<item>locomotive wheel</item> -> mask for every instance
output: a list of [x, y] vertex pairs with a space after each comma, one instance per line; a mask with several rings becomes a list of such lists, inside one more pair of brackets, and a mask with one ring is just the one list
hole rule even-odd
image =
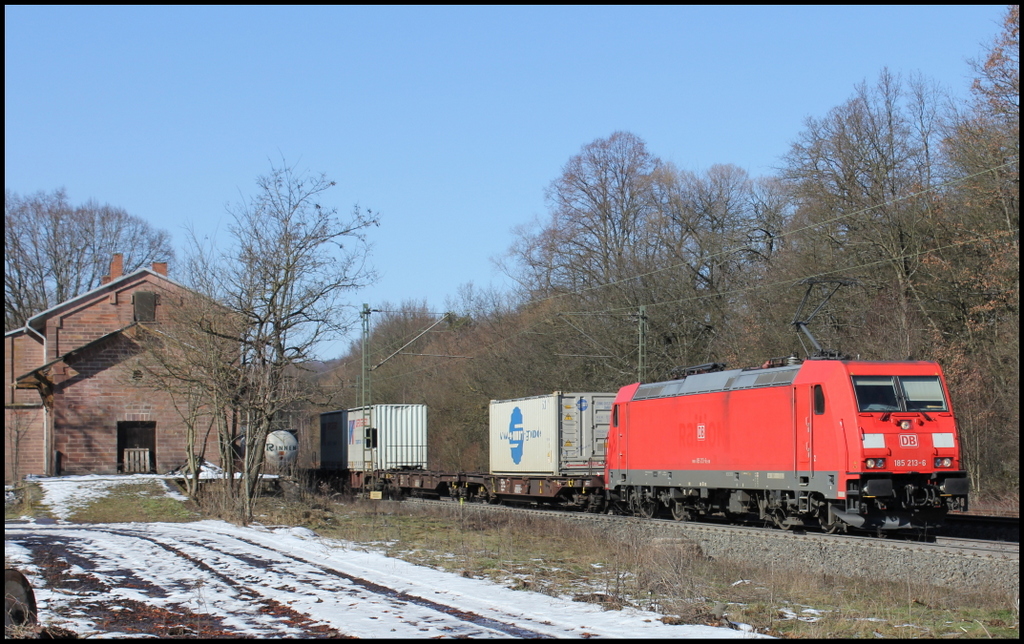
[[653, 518], [656, 511], [656, 501], [652, 500], [638, 500], [638, 509], [641, 516], [645, 518]]
[[645, 518], [653, 518], [656, 512], [657, 506], [657, 500], [645, 497], [639, 490], [634, 490], [632, 496], [632, 505], [635, 509], [636, 514]]
[[688, 521], [692, 519], [690, 511], [685, 507], [681, 501], [673, 501], [671, 508], [671, 514], [673, 519], [677, 521]]
[[791, 524], [786, 523], [786, 513], [780, 509], [773, 512], [772, 517], [773, 521], [777, 527], [783, 530], [788, 530], [792, 528]]
[[840, 522], [836, 522], [831, 524], [823, 523], [822, 528], [824, 532], [829, 534], [833, 534], [846, 531], [844, 529], [845, 525]]

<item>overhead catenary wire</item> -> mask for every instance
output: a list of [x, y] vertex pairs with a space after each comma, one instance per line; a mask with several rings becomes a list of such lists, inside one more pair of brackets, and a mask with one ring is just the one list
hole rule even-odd
[[[1004, 235], [983, 235], [976, 237], [964, 239], [940, 246], [901, 255], [828, 270], [811, 275], [805, 275], [752, 286], [739, 287], [713, 293], [703, 293], [676, 299], [642, 304], [649, 308], [702, 300], [707, 298], [743, 294], [758, 289], [793, 286], [807, 279], [823, 279], [878, 265], [915, 258], [976, 243], [997, 242]], [[808, 231], [887, 207], [965, 182], [973, 178], [1014, 166], [1018, 161], [1014, 158], [1004, 163], [978, 172], [948, 180], [912, 193], [858, 209], [824, 220], [778, 233], [777, 238], [783, 239]], [[622, 284], [687, 266], [682, 262], [651, 271], [608, 282], [523, 302], [518, 305], [524, 307], [543, 304], [552, 301]], [[477, 357], [494, 348], [532, 331], [542, 321], [538, 320], [511, 335], [479, 348], [473, 357]], [[569, 315], [611, 315], [636, 314], [636, 306], [629, 306], [593, 311], [559, 313], [563, 320]], [[428, 364], [386, 377], [381, 380], [392, 380], [434, 368]], [[706, 261], [732, 254], [745, 247], [729, 247], [706, 257]]]
[[[870, 267], [901, 259], [909, 259], [975, 243], [998, 240], [998, 236], [985, 236], [977, 238], [958, 241], [943, 246], [909, 254], [905, 256], [872, 261], [857, 265], [834, 269], [808, 276], [803, 276], [750, 286], [736, 288], [711, 294], [700, 294], [674, 300], [660, 302], [644, 305], [650, 308], [672, 304], [696, 301], [716, 296], [737, 295], [761, 289], [794, 286], [806, 279], [831, 277], [852, 270]], [[476, 357], [513, 339], [531, 332], [542, 321], [538, 320], [508, 337], [496, 341], [479, 349]], [[635, 307], [620, 307], [594, 312], [578, 312], [579, 315], [610, 315], [636, 312]], [[425, 366], [389, 376], [380, 379], [385, 380], [396, 379], [430, 369], [432, 366]], [[545, 300], [537, 300], [538, 303]]]
[[386, 358], [375, 365], [369, 371], [373, 371], [398, 354], [413, 343], [447, 318], [449, 314], [445, 313], [436, 321], [418, 334], [401, 347]]

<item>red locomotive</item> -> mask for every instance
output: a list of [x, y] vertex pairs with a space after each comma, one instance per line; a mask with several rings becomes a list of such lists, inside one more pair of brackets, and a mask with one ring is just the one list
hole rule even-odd
[[871, 531], [935, 526], [949, 509], [967, 509], [968, 478], [961, 466], [958, 434], [942, 371], [934, 362], [878, 362], [792, 358], [763, 368], [726, 370], [713, 364], [692, 368], [689, 375], [673, 381], [626, 385], [615, 399], [608, 441], [605, 482], [609, 498], [621, 508], [649, 517], [664, 511], [679, 520], [710, 514], [771, 520], [781, 527], [812, 526], [834, 531], [852, 527]]

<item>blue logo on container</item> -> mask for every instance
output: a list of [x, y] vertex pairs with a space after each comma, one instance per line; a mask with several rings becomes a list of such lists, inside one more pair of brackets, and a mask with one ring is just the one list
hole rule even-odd
[[523, 426], [523, 415], [520, 407], [515, 407], [511, 414], [508, 436], [509, 443], [511, 450], [511, 456], [514, 463], [518, 465], [522, 461], [525, 433]]
[[585, 398], [581, 397], [577, 403], [577, 407], [580, 412], [584, 411], [588, 408], [588, 404]]

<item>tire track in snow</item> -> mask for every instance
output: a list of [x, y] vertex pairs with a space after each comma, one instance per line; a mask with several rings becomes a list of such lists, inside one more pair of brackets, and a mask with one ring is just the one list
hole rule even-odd
[[[320, 602], [326, 596], [337, 599], [339, 592], [360, 596], [355, 604], [349, 604], [348, 609], [363, 603], [372, 605], [374, 598], [379, 598], [398, 611], [387, 617], [401, 620], [420, 631], [438, 630], [445, 635], [459, 637], [492, 637], [549, 638], [553, 635], [520, 627], [514, 624], [463, 610], [455, 606], [424, 598], [337, 570], [314, 561], [235, 534], [191, 528], [186, 524], [176, 524], [164, 534], [156, 534], [144, 528], [97, 526], [55, 526], [45, 531], [55, 535], [64, 532], [81, 533], [78, 537], [83, 543], [88, 539], [96, 550], [103, 540], [88, 536], [101, 533], [117, 537], [143, 540], [160, 548], [174, 557], [184, 560], [232, 589], [242, 602], [258, 603], [266, 598], [278, 601], [279, 591], [308, 591], [311, 585]], [[227, 544], [213, 540], [212, 535], [218, 540], [228, 539], [249, 546], [236, 551]], [[324, 583], [323, 575], [342, 580], [342, 587]], [[397, 612], [409, 612], [409, 606], [415, 607], [416, 616], [402, 616]], [[379, 620], [385, 611], [371, 609], [380, 614], [368, 617]], [[145, 580], [139, 579], [144, 585], [159, 588]], [[309, 568], [314, 569], [322, 578], [310, 574]], [[334, 628], [345, 630], [345, 625], [333, 624]], [[238, 570], [234, 576], [223, 571]], [[26, 531], [26, 535], [39, 534]]]
[[[405, 604], [414, 604], [455, 618], [461, 621], [516, 637], [527, 638], [552, 638], [547, 634], [537, 632], [491, 618], [486, 617], [445, 604], [417, 596], [339, 571], [316, 562], [274, 548], [265, 544], [235, 535], [229, 535], [232, 539], [274, 554], [276, 558], [259, 560], [250, 553], [240, 554], [212, 547], [207, 543], [192, 543], [193, 546], [205, 548], [242, 561], [256, 568], [267, 567], [283, 564], [282, 558], [286, 558], [294, 562], [314, 567], [322, 573], [343, 579], [372, 593]], [[159, 542], [148, 535], [138, 534], [139, 538], [145, 538], [185, 557], [190, 557], [172, 547]], [[307, 583], [316, 583], [315, 579], [306, 579]]]

